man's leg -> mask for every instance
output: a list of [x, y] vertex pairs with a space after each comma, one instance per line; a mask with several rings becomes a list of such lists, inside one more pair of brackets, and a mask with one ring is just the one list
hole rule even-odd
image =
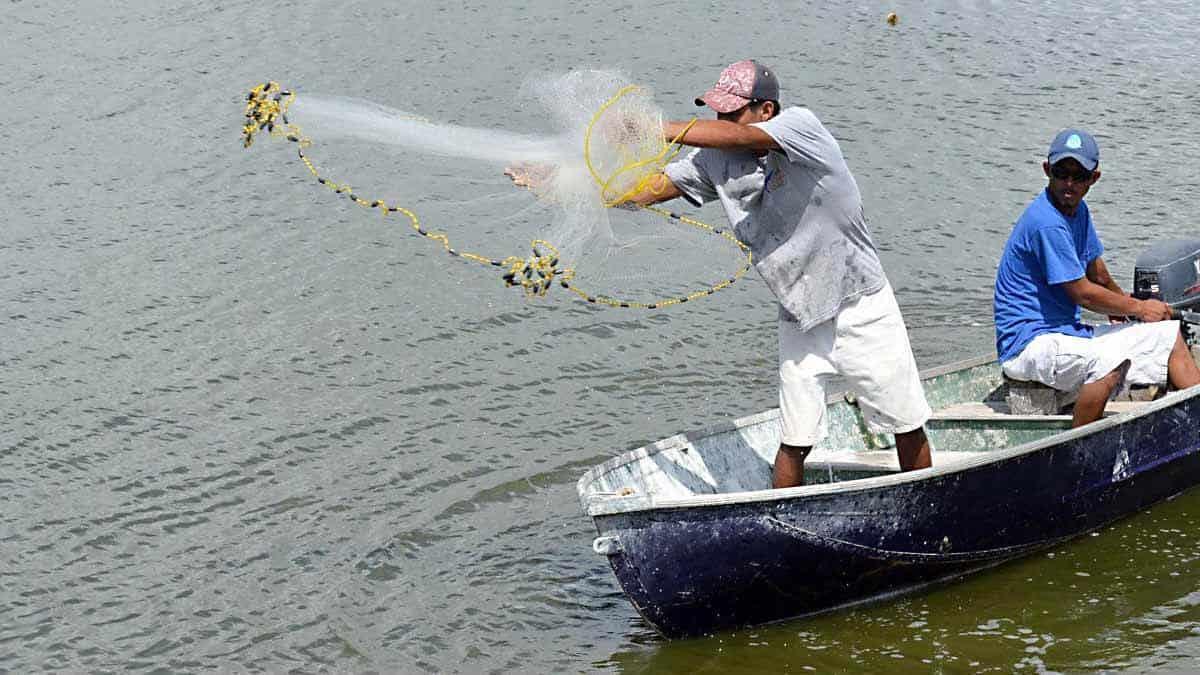
[[899, 463], [902, 471], [907, 471], [931, 467], [931, 452], [928, 440], [923, 427], [919, 427], [913, 431], [895, 434], [895, 439]]
[[1116, 388], [1122, 380], [1126, 366], [1123, 364], [1096, 381], [1082, 385], [1079, 389], [1078, 397], [1075, 403], [1072, 423], [1072, 427], [1078, 427], [1095, 421], [1101, 418], [1107, 402]]
[[834, 370], [827, 357], [832, 352], [835, 334], [832, 320], [803, 331], [781, 311], [779, 325], [779, 359], [780, 442], [772, 472], [772, 488], [796, 487], [803, 484], [805, 460], [815, 444], [826, 434], [826, 407], [825, 380]]
[[811, 446], [804, 447], [781, 444], [775, 458], [772, 487], [776, 489], [803, 485], [804, 461], [811, 450]]
[[1177, 389], [1184, 389], [1200, 384], [1200, 370], [1192, 356], [1180, 332], [1177, 337], [1175, 344], [1168, 360], [1168, 380]]
[[[856, 397], [868, 429], [873, 432], [893, 433], [900, 466], [903, 471], [931, 467], [931, 451], [923, 426], [931, 414], [909, 339], [907, 329], [890, 285], [886, 285], [876, 293], [865, 296], [843, 310], [838, 319], [837, 367]], [[897, 428], [910, 430], [897, 433]]]

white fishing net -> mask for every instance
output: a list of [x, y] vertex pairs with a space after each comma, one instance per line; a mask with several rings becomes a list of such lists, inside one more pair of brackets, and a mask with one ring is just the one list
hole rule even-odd
[[[422, 227], [444, 233], [457, 251], [472, 251], [484, 257], [527, 256], [531, 239], [542, 240], [557, 248], [560, 268], [572, 270], [571, 285], [592, 295], [641, 303], [699, 292], [732, 278], [745, 265], [745, 255], [730, 238], [649, 211], [609, 207], [654, 183], [651, 179], [678, 148], [667, 145], [662, 137], [662, 113], [648, 89], [634, 86], [618, 73], [577, 71], [526, 83], [520, 100], [537, 102], [549, 116], [547, 134], [537, 135], [440, 123], [365, 100], [298, 93], [287, 108], [288, 122], [313, 144], [303, 150], [311, 158], [313, 172], [349, 184], [357, 197], [399, 205], [419, 216]], [[507, 167], [529, 190], [516, 189], [502, 173]]]

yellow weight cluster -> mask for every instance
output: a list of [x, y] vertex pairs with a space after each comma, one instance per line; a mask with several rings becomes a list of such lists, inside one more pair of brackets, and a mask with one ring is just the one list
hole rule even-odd
[[[543, 240], [535, 240], [532, 244], [533, 256], [527, 259], [508, 259], [504, 262], [509, 263], [509, 271], [502, 277], [508, 287], [521, 286], [525, 291], [527, 296], [544, 296], [556, 276], [563, 276], [563, 271], [558, 270], [559, 254], [556, 248]], [[550, 254], [543, 254], [538, 246], [544, 247], [549, 250]]]
[[[544, 296], [554, 281], [587, 302], [615, 307], [656, 309], [684, 303], [710, 295], [734, 283], [748, 272], [752, 264], [749, 248], [726, 231], [676, 213], [655, 207], [641, 207], [649, 211], [723, 237], [736, 245], [745, 258], [744, 264], [732, 277], [712, 286], [686, 295], [647, 303], [628, 301], [590, 293], [573, 285], [575, 269], [559, 269], [559, 252], [552, 244], [542, 240], [532, 241], [533, 256], [526, 258], [512, 256], [496, 259], [454, 249], [446, 234], [425, 229], [414, 212], [402, 206], [390, 205], [379, 199], [365, 199], [354, 192], [350, 185], [335, 182], [321, 175], [304, 151], [313, 144], [287, 117], [287, 111], [296, 96], [271, 80], [253, 88], [246, 97], [245, 122], [242, 129], [244, 147], [250, 148], [257, 133], [265, 131], [271, 136], [282, 137], [297, 144], [299, 158], [318, 183], [366, 208], [379, 209], [383, 215], [398, 213], [406, 216], [416, 234], [440, 243], [448, 254], [482, 264], [507, 269], [502, 277], [507, 287], [522, 287], [528, 297]], [[605, 103], [592, 119], [585, 136], [585, 160], [601, 190], [606, 207], [626, 202], [628, 197], [646, 187], [656, 192], [666, 186], [655, 186], [652, 182], [662, 168], [679, 150], [677, 142], [690, 128], [691, 124], [655, 158], [628, 163], [606, 178], [601, 178], [592, 166], [589, 155], [591, 131], [600, 114], [634, 88], [626, 87]], [[611, 185], [621, 175], [633, 171], [643, 172], [634, 188], [612, 198], [606, 197]], [[550, 253], [542, 254], [543, 247]]]
[[286, 115], [286, 110], [295, 96], [291, 92], [283, 91], [276, 82], [268, 82], [257, 86], [248, 93], [245, 113], [246, 121], [243, 127], [243, 137], [244, 147], [248, 148], [252, 145], [255, 133], [264, 130], [273, 134], [276, 120], [280, 119], [286, 126], [288, 122]]

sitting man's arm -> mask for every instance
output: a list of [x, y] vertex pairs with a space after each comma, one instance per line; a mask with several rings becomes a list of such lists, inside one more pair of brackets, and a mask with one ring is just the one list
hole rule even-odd
[[1126, 294], [1110, 275], [1106, 265], [1101, 257], [1097, 257], [1090, 262], [1086, 269], [1086, 275], [1087, 279], [1116, 293], [1122, 295]]
[[[1090, 262], [1086, 269], [1086, 278], [1090, 281], [1096, 284], [1104, 287], [1122, 296], [1127, 295], [1123, 289], [1118, 285], [1109, 273], [1107, 267], [1102, 258], [1098, 257]], [[1110, 314], [1109, 319], [1114, 322], [1122, 322], [1126, 321], [1128, 317], [1124, 315], [1114, 314]]]
[[1125, 294], [1108, 273], [1102, 259], [1097, 258], [1088, 264], [1085, 276], [1075, 280], [1063, 283], [1062, 287], [1073, 302], [1097, 313], [1119, 316], [1132, 316], [1144, 322], [1168, 320], [1172, 318], [1171, 308], [1164, 302], [1151, 299], [1139, 300]]

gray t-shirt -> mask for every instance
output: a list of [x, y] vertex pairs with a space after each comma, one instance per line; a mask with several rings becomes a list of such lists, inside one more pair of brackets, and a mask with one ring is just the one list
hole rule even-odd
[[790, 106], [770, 121], [754, 124], [773, 137], [783, 151], [772, 150], [760, 158], [750, 153], [698, 148], [667, 166], [664, 172], [689, 201], [699, 205], [719, 198], [738, 238], [750, 246], [758, 272], [778, 299], [786, 316], [805, 330], [834, 317], [845, 303], [883, 288], [887, 279], [866, 226], [860, 191], [847, 166], [838, 143], [809, 109]]

